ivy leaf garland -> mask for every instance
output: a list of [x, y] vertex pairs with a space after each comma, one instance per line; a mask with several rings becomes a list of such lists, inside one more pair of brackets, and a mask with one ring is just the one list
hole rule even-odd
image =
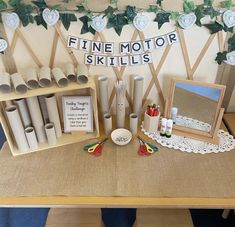
[[95, 34], [96, 31], [90, 26], [92, 21], [92, 19], [88, 16], [82, 16], [84, 17], [80, 17], [79, 19], [83, 24], [82, 29], [81, 27], [81, 32], [79, 33], [84, 34], [90, 32], [93, 34]]
[[73, 22], [77, 21], [77, 17], [73, 14], [69, 13], [60, 13], [60, 18], [65, 29], [68, 30], [70, 26], [71, 22]]
[[163, 12], [161, 12], [157, 14], [155, 19], [153, 20], [157, 22], [158, 22], [158, 29], [160, 29], [164, 23], [169, 22], [170, 20], [171, 13]]
[[7, 4], [2, 0], [0, 0], [0, 9], [1, 11], [7, 9]]
[[183, 5], [183, 9], [185, 13], [189, 13], [194, 11], [196, 8], [196, 7], [193, 1], [184, 0]]
[[136, 12], [136, 8], [137, 7], [128, 5], [125, 12], [125, 15], [128, 21], [128, 23], [132, 23], [134, 19], [137, 14]]
[[38, 15], [34, 16], [34, 18], [36, 22], [37, 25], [41, 25], [45, 28], [47, 29], [47, 25], [42, 16], [42, 11], [46, 8], [48, 7], [45, 1], [44, 0], [40, 0], [38, 1], [32, 1], [32, 3], [36, 5], [39, 9], [40, 13]]
[[234, 6], [235, 6], [235, 4], [231, 1], [233, 0], [228, 0], [220, 2], [220, 6], [221, 8], [225, 8], [229, 9]]
[[115, 14], [111, 15], [111, 17], [109, 19], [107, 24], [107, 28], [114, 28], [114, 29], [119, 36], [120, 36], [123, 28], [123, 26], [128, 24], [128, 18], [127, 20], [126, 15], [125, 13], [121, 13], [119, 14]]

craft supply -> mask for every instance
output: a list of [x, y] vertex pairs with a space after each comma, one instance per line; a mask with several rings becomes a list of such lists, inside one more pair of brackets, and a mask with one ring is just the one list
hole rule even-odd
[[158, 109], [158, 108], [153, 105], [154, 106], [148, 106], [146, 113], [145, 111], [144, 120], [144, 127], [146, 131], [150, 132], [154, 132], [158, 131], [159, 123], [160, 113]]
[[54, 124], [55, 131], [58, 138], [62, 136], [62, 132], [61, 127], [60, 118], [58, 109], [55, 95], [53, 94], [45, 96], [45, 99], [47, 111], [49, 117], [49, 121]]
[[109, 105], [108, 96], [109, 98], [108, 93], [108, 78], [105, 76], [102, 76], [98, 77], [99, 90], [100, 104], [101, 108], [101, 112], [104, 113], [109, 112]]
[[139, 155], [144, 156], [148, 156], [158, 151], [159, 150], [157, 146], [150, 143], [145, 142], [140, 136], [137, 136], [137, 137], [139, 140], [140, 146], [138, 152]]
[[166, 129], [167, 119], [166, 118], [162, 118], [161, 121], [160, 134], [161, 136], [165, 136], [166, 134]]
[[47, 109], [46, 105], [45, 96], [43, 95], [39, 96], [38, 95], [38, 99], [42, 115], [44, 123], [44, 124], [49, 123], [49, 118]]
[[168, 119], [166, 123], [166, 133], [165, 134], [167, 138], [170, 138], [172, 133], [173, 125], [173, 120], [172, 119]]
[[171, 112], [171, 119], [172, 119], [174, 124], [175, 124], [177, 116], [178, 110], [178, 108], [176, 107], [172, 107]]
[[136, 113], [131, 113], [129, 116], [129, 123], [130, 131], [133, 133], [131, 134], [136, 134], [138, 129], [138, 117]]
[[75, 82], [76, 81], [76, 77], [75, 73], [74, 66], [72, 63], [68, 63], [67, 65], [66, 63], [66, 75], [69, 81]]
[[53, 123], [49, 123], [45, 125], [45, 129], [47, 140], [49, 145], [55, 145], [57, 143], [57, 139], [55, 130], [54, 125]]
[[102, 154], [103, 146], [108, 139], [109, 138], [105, 138], [105, 139], [99, 142], [94, 143], [85, 145], [83, 148], [84, 151], [86, 151], [91, 154], [95, 156], [100, 156]]
[[16, 106], [12, 105], [5, 108], [5, 110], [10, 126], [12, 132], [14, 136], [14, 139], [20, 152], [26, 152], [30, 149], [29, 148], [26, 137], [24, 132], [24, 128], [18, 111]]
[[39, 144], [40, 143], [42, 143], [46, 141], [46, 137], [44, 127], [43, 119], [41, 113], [39, 104], [38, 99], [35, 95], [34, 97], [25, 98], [29, 109], [30, 117], [31, 117], [34, 129], [35, 129]]
[[10, 77], [9, 73], [5, 72], [2, 72], [0, 76], [0, 91], [3, 93], [7, 93], [11, 92], [11, 86]]
[[32, 150], [36, 150], [38, 147], [38, 143], [35, 132], [33, 127], [27, 127], [25, 130], [26, 137], [29, 145], [29, 148]]
[[31, 89], [35, 89], [39, 87], [38, 77], [37, 74], [36, 69], [32, 68], [29, 68], [26, 73], [26, 82], [29, 88]]
[[137, 114], [139, 116], [141, 115], [142, 107], [143, 90], [143, 82], [144, 78], [141, 76], [134, 76], [134, 84], [133, 101], [133, 112]]
[[124, 128], [125, 124], [125, 105], [126, 85], [124, 81], [120, 80], [121, 81], [117, 81], [115, 85], [116, 91], [116, 112], [117, 124], [117, 128]]
[[25, 99], [16, 99], [18, 100], [14, 100], [15, 105], [17, 106], [20, 114], [21, 118], [24, 128], [26, 128], [32, 125], [32, 124], [28, 110]]
[[158, 116], [160, 112], [160, 106], [155, 104], [150, 104], [152, 105], [148, 105], [147, 108], [146, 113], [150, 116]]
[[22, 74], [17, 73], [15, 73], [11, 75], [11, 79], [16, 92], [19, 93], [26, 93], [27, 91], [27, 86], [22, 76], [20, 75]]
[[45, 66], [44, 66], [40, 68], [39, 73], [39, 83], [41, 87], [47, 87], [51, 86], [52, 81], [51, 80], [51, 69], [49, 67]]
[[110, 135], [111, 131], [112, 133], [112, 116], [108, 113], [106, 113], [103, 115], [104, 119], [104, 127], [105, 133], [107, 136]]
[[89, 71], [88, 70], [87, 66], [84, 64], [80, 64], [79, 66], [78, 64], [77, 71], [77, 83], [82, 84], [84, 84], [88, 82]]
[[52, 71], [52, 73], [56, 82], [57, 83], [59, 87], [66, 87], [68, 84], [68, 80], [67, 78], [61, 69], [56, 67], [57, 68], [53, 68]]
[[111, 134], [111, 138], [114, 143], [121, 146], [126, 145], [131, 141], [132, 135], [130, 131], [126, 129], [122, 128], [121, 128], [114, 130]]

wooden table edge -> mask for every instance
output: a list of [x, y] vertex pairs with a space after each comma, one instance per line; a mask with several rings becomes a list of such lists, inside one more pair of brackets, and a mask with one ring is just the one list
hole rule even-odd
[[131, 207], [138, 208], [215, 208], [226, 209], [235, 208], [235, 198], [199, 198], [195, 197], [189, 198], [182, 198], [142, 197], [92, 197], [60, 196], [43, 196], [38, 197], [32, 196], [26, 197], [0, 197], [0, 207], [39, 207], [76, 208], [103, 208], [107, 207], [112, 208], [119, 207], [126, 208], [124, 207], [133, 208]]

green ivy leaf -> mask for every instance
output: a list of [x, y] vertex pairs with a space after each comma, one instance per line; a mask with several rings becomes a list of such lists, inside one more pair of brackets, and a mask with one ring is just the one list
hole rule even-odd
[[124, 25], [128, 24], [128, 21], [125, 16], [125, 13], [121, 13], [123, 14], [114, 14], [110, 17], [109, 17], [107, 25], [107, 28], [114, 28], [114, 29], [119, 36], [120, 36]]
[[159, 11], [159, 7], [156, 5], [150, 5], [148, 9], [146, 10], [149, 12], [157, 13]]
[[171, 12], [170, 18], [172, 19], [170, 20], [177, 21], [178, 21], [179, 17], [180, 17], [180, 13], [178, 12]]
[[199, 26], [202, 26], [201, 21], [201, 19], [205, 16], [204, 13], [204, 6], [202, 5], [198, 5], [195, 10], [195, 14], [197, 18], [196, 20], [196, 24]]
[[0, 0], [0, 10], [3, 10], [7, 9], [7, 4], [2, 0]]
[[235, 34], [233, 34], [233, 36], [228, 39], [228, 51], [231, 52], [235, 50]]
[[8, 2], [10, 6], [15, 7], [20, 4], [22, 0], [9, 0], [9, 2]]
[[47, 29], [47, 25], [42, 16], [42, 13], [40, 13], [40, 14], [35, 16], [34, 19], [35, 20], [37, 25], [41, 25], [45, 28]]
[[125, 12], [125, 16], [126, 16], [129, 23], [133, 22], [134, 19], [137, 14], [136, 12], [136, 8], [137, 7], [128, 5]]
[[156, 0], [156, 4], [158, 4], [161, 8], [163, 0]]
[[87, 16], [82, 16], [84, 17], [80, 17], [79, 19], [83, 24], [82, 29], [81, 27], [81, 32], [79, 33], [84, 34], [90, 32], [93, 34], [95, 34], [96, 31], [90, 26], [87, 24], [92, 21], [91, 18], [90, 18]]
[[193, 1], [184, 0], [183, 5], [183, 9], [185, 13], [189, 13], [195, 10], [196, 8], [196, 7]]
[[235, 6], [235, 4], [231, 1], [233, 0], [228, 0], [220, 2], [220, 6], [221, 8], [225, 8], [229, 9], [234, 6]]
[[79, 6], [75, 6], [77, 7], [77, 11], [80, 13], [84, 12], [85, 11], [86, 11], [85, 7], [82, 5], [77, 5]]
[[160, 14], [159, 12], [154, 20], [154, 21], [158, 22], [158, 29], [160, 29], [164, 23], [169, 22], [169, 18], [171, 15], [170, 13], [162, 12]]
[[112, 4], [115, 4], [116, 5], [118, 1], [119, 0], [110, 0], [111, 5]]
[[104, 11], [105, 16], [109, 16], [108, 17], [112, 15], [113, 15], [113, 14], [115, 10], [112, 6], [108, 6]]
[[30, 23], [34, 23], [34, 17], [31, 15], [32, 11], [32, 7], [31, 5], [27, 5], [23, 3], [19, 3], [16, 7], [15, 5], [15, 13], [17, 13], [24, 27], [26, 26]]
[[43, 0], [40, 0], [36, 1], [32, 1], [32, 3], [36, 5], [39, 9], [41, 11], [43, 11], [45, 8], [49, 8], [48, 7], [45, 1]]
[[223, 30], [224, 29], [223, 25], [216, 21], [214, 22], [216, 23], [203, 25], [209, 29], [211, 34], [213, 34]]
[[207, 15], [209, 15], [211, 18], [212, 19], [221, 14], [212, 7], [206, 7], [204, 10], [204, 14]]
[[227, 57], [226, 56], [228, 52], [226, 51], [222, 51], [224, 52], [218, 52], [217, 54], [217, 58], [216, 56], [215, 60], [219, 65], [225, 60], [227, 60]]
[[229, 27], [231, 28], [227, 27], [224, 23], [223, 29], [225, 32], [229, 32], [233, 33], [233, 27]]
[[204, 5], [211, 6], [212, 6], [212, 5], [214, 1], [215, 0], [204, 0]]
[[76, 18], [75, 14], [67, 13], [60, 13], [60, 18], [65, 29], [68, 30], [70, 26], [71, 22], [77, 21], [77, 16]]

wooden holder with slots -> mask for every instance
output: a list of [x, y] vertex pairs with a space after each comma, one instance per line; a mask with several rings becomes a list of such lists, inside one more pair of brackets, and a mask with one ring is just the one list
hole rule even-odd
[[[2, 126], [6, 136], [6, 138], [13, 156], [19, 155], [41, 150], [45, 150], [49, 148], [70, 144], [82, 141], [93, 138], [99, 137], [99, 126], [98, 117], [97, 102], [96, 87], [93, 79], [89, 78], [88, 82], [85, 84], [70, 83], [67, 87], [60, 88], [54, 83], [51, 87], [45, 88], [40, 88], [32, 90], [28, 90], [28, 92], [24, 94], [16, 94], [14, 91], [10, 93], [5, 94], [1, 94], [0, 99], [0, 117]], [[47, 143], [43, 143], [39, 144], [38, 149], [24, 153], [19, 152], [15, 142], [14, 137], [9, 124], [5, 111], [5, 107], [10, 104], [13, 100], [17, 99], [43, 95], [51, 94], [55, 94], [60, 115], [61, 120], [63, 120], [62, 116], [62, 101], [61, 103], [62, 96], [67, 95], [71, 96], [76, 95], [87, 95], [92, 96], [93, 114], [94, 128], [94, 132], [85, 132], [67, 133], [63, 133], [61, 137], [59, 137], [55, 145], [50, 145]]]

